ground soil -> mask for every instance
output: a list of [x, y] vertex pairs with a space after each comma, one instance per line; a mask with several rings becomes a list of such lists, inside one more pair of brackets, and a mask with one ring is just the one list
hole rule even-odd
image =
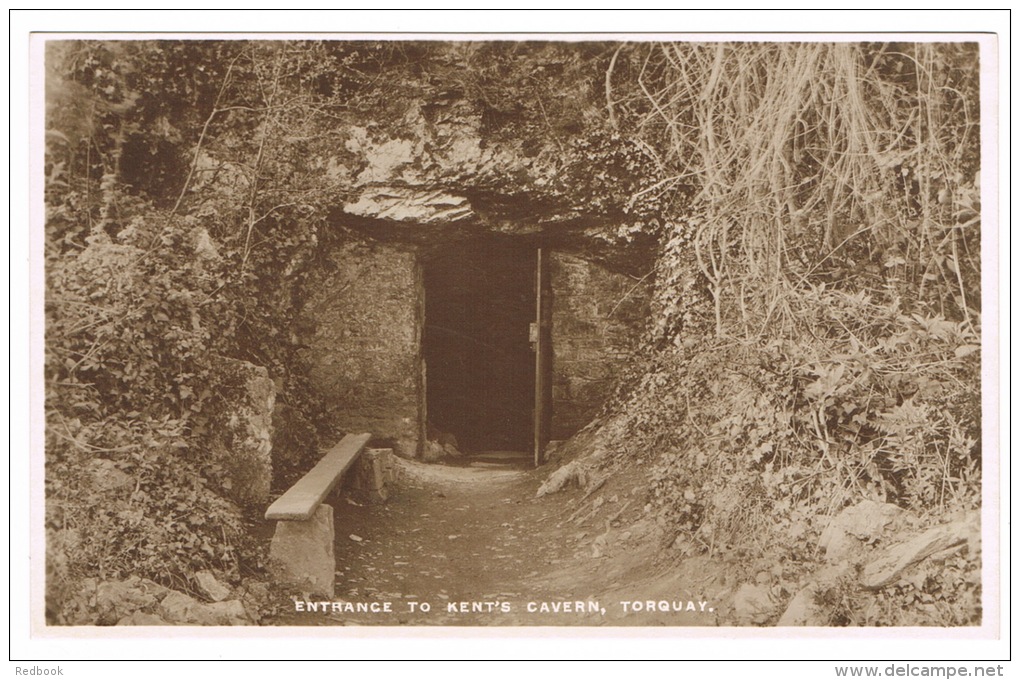
[[399, 460], [399, 477], [387, 502], [371, 503], [348, 489], [335, 494], [337, 572], [335, 601], [390, 611], [363, 612], [335, 611], [298, 612], [294, 602], [322, 600], [292, 593], [279, 606], [273, 625], [496, 626], [626, 626], [631, 625], [718, 626], [725, 584], [697, 560], [680, 564], [664, 557], [662, 538], [649, 518], [646, 481], [640, 472], [616, 475], [606, 484], [588, 495], [577, 487], [537, 498], [536, 491], [554, 467], [532, 468], [525, 462], [496, 458], [498, 462], [472, 461], [438, 465]]

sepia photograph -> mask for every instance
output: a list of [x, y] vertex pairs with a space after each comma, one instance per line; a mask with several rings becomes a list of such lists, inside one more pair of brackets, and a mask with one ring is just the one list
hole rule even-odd
[[38, 100], [39, 261], [43, 335], [38, 489], [33, 629], [44, 636], [167, 634], [176, 629], [305, 631], [356, 626], [365, 635], [410, 631], [673, 631], [678, 635], [786, 630], [788, 636], [880, 628], [947, 637], [995, 634], [999, 613], [997, 490], [998, 434], [988, 430], [986, 314], [999, 316], [985, 223], [998, 176], [985, 160], [994, 40], [989, 34], [647, 35], [39, 34], [32, 43]]

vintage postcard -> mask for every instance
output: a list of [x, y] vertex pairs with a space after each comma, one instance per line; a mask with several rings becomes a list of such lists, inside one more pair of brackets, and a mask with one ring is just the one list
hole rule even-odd
[[1001, 636], [1000, 499], [998, 219], [997, 36], [978, 33], [902, 34], [217, 34], [53, 32], [31, 37], [33, 238], [36, 326], [33, 478], [31, 635], [43, 640], [202, 635], [245, 637], [542, 636], [591, 642], [603, 637], [740, 638], [778, 644], [805, 638], [893, 642], [903, 635], [932, 644]]

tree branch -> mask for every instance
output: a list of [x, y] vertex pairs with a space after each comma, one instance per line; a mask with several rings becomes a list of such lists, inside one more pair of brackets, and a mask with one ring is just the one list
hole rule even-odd
[[614, 110], [611, 92], [612, 89], [611, 82], [612, 75], [619, 55], [626, 43], [621, 43], [614, 52], [606, 72], [605, 79], [605, 93], [607, 109], [610, 125], [614, 131], [618, 130], [618, 125]]

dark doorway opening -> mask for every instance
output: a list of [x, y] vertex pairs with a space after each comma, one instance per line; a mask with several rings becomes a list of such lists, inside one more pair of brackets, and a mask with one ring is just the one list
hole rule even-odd
[[433, 430], [453, 434], [462, 453], [502, 450], [529, 451], [532, 445], [535, 378], [534, 358], [529, 340], [529, 325], [535, 317], [535, 248], [494, 235], [446, 245], [424, 257], [425, 315], [423, 350], [426, 363], [426, 405], [429, 423]]

